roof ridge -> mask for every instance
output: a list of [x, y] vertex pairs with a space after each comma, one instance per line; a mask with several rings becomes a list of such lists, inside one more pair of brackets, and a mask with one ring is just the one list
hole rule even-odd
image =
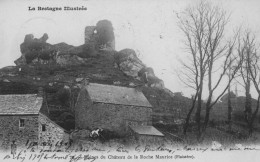
[[30, 95], [33, 96], [33, 95], [37, 96], [37, 94], [0, 94], [0, 96], [27, 96], [25, 95], [30, 96]]
[[149, 102], [145, 96], [142, 91], [139, 91], [134, 88], [118, 86], [102, 84], [92, 83], [90, 83], [83, 88], [87, 90], [92, 101], [96, 102], [107, 103], [123, 105], [141, 106], [144, 107], [152, 107], [152, 106]]
[[7, 95], [0, 95], [0, 114], [7, 114], [5, 115], [11, 114], [15, 115], [34, 114], [38, 114], [42, 106], [43, 101], [43, 97], [40, 97], [36, 94], [11, 94]]

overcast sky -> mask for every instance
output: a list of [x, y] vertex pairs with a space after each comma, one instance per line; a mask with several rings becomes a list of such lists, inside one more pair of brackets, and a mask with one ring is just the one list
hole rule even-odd
[[[94, 25], [100, 20], [107, 19], [111, 21], [114, 28], [116, 43], [116, 50], [121, 50], [125, 48], [131, 48], [140, 52], [142, 61], [148, 66], [152, 67], [155, 71], [156, 75], [165, 82], [165, 86], [174, 92], [181, 91], [188, 97], [193, 92], [181, 83], [175, 73], [175, 70], [179, 68], [178, 58], [183, 59], [184, 53], [182, 41], [182, 34], [178, 28], [176, 12], [181, 12], [189, 5], [196, 3], [196, 0], [107, 0], [9, 0], [0, 0], [0, 68], [9, 65], [14, 65], [13, 61], [21, 55], [20, 50], [20, 45], [23, 41], [26, 34], [32, 33], [36, 38], [40, 37], [46, 32], [49, 36], [48, 43], [56, 43], [65, 42], [72, 45], [77, 46], [84, 43], [84, 27]], [[231, 13], [230, 26], [235, 27], [242, 25], [246, 27], [250, 27], [260, 37], [260, 0], [220, 0], [216, 2]], [[87, 11], [28, 11], [28, 6], [35, 7], [41, 6], [44, 7], [83, 6], [87, 7]], [[243, 94], [242, 88], [238, 88], [241, 95]]]

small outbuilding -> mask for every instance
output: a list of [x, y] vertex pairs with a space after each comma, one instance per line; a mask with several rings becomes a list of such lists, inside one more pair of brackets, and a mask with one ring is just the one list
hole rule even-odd
[[152, 126], [128, 126], [130, 127], [131, 137], [133, 139], [138, 143], [141, 144], [160, 144], [164, 143], [164, 134], [163, 134], [154, 127]]
[[129, 130], [129, 125], [152, 125], [152, 120], [151, 116], [152, 112], [152, 107], [151, 105], [141, 91], [137, 90], [138, 89], [117, 86], [100, 84], [93, 83], [89, 83], [88, 85], [82, 87], [78, 97], [75, 109], [75, 118], [76, 128], [83, 129], [87, 129], [102, 128], [110, 130], [117, 133], [119, 135], [126, 135]]

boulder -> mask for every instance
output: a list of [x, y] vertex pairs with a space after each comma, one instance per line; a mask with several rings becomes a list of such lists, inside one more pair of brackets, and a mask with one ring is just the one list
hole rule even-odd
[[80, 82], [83, 81], [84, 78], [76, 78], [75, 80], [76, 82]]
[[130, 81], [129, 86], [133, 87], [137, 86], [132, 82], [131, 83]]
[[165, 88], [164, 86], [164, 82], [162, 80], [155, 76], [154, 71], [151, 67], [144, 67], [138, 72], [138, 76], [140, 77], [140, 80], [147, 84], [147, 86], [155, 88], [163, 89]]
[[164, 86], [164, 82], [160, 79], [157, 77], [153, 75], [149, 75], [149, 73], [146, 77], [147, 79], [147, 83], [149, 87], [157, 88], [162, 89], [166, 88]]
[[113, 84], [116, 85], [120, 85], [122, 83], [119, 81], [113, 81]]
[[86, 59], [80, 57], [76, 55], [65, 54], [57, 56], [56, 61], [56, 63], [62, 66], [68, 66], [77, 65], [81, 65], [85, 63]]
[[154, 70], [150, 67], [144, 67], [138, 72], [138, 76], [141, 77], [145, 74], [146, 71], [148, 75], [155, 75], [154, 72]]
[[140, 70], [146, 66], [142, 63], [142, 62], [137, 56], [134, 50], [130, 49], [125, 49], [120, 51], [116, 53], [115, 53], [114, 57], [116, 66], [127, 75], [134, 77], [137, 77]]
[[4, 79], [3, 82], [11, 82], [7, 79]]

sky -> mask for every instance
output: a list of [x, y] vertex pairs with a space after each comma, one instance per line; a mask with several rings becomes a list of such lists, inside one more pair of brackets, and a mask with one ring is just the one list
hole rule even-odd
[[[105, 19], [109, 20], [113, 23], [117, 51], [127, 48], [131, 48], [140, 53], [140, 59], [148, 66], [153, 68], [156, 75], [164, 81], [166, 87], [174, 92], [183, 92], [184, 95], [189, 97], [193, 92], [180, 81], [176, 74], [180, 67], [179, 59], [185, 60], [186, 55], [183, 45], [183, 35], [177, 25], [178, 19], [175, 12], [181, 13], [187, 6], [197, 3], [199, 0], [108, 0], [13, 0], [0, 0], [0, 68], [7, 66], [14, 65], [13, 61], [20, 57], [20, 45], [23, 41], [26, 34], [33, 34], [37, 38], [41, 37], [44, 33], [48, 34], [49, 38], [47, 42], [53, 44], [63, 42], [76, 46], [84, 44], [84, 27], [94, 25], [100, 20]], [[211, 1], [222, 7], [231, 14], [229, 27], [230, 31], [234, 28], [239, 26], [250, 27], [260, 39], [260, 20], [258, 16], [260, 15], [260, 0], [221, 0], [215, 1]], [[29, 11], [27, 7], [37, 7], [39, 6], [46, 7], [83, 6], [87, 7], [87, 11]], [[238, 86], [238, 91], [239, 95], [243, 95], [243, 88]], [[253, 92], [253, 98], [257, 93]]]

